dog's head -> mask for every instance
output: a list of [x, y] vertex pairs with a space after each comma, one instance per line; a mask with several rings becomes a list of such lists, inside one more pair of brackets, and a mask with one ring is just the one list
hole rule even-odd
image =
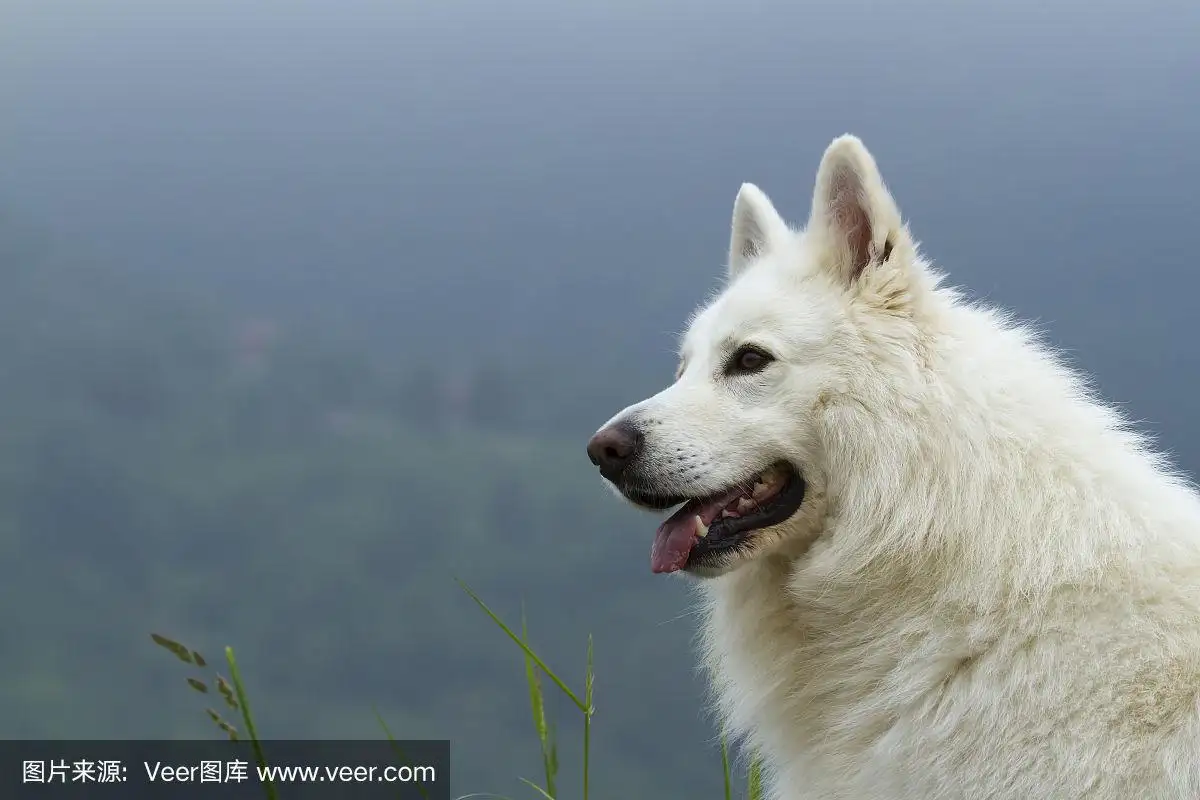
[[699, 576], [719, 575], [768, 552], [799, 552], [820, 534], [823, 514], [812, 508], [828, 480], [828, 456], [837, 434], [828, 424], [832, 406], [866, 402], [879, 382], [868, 375], [911, 335], [918, 265], [914, 246], [870, 154], [856, 137], [842, 136], [830, 144], [819, 167], [809, 221], [802, 231], [791, 230], [757, 186], [743, 184], [734, 205], [727, 286], [694, 316], [683, 339], [676, 381], [663, 391], [618, 413], [588, 442], [588, 455], [606, 480], [630, 502], [655, 511], [680, 507], [658, 530], [651, 554], [655, 572], [685, 570]]

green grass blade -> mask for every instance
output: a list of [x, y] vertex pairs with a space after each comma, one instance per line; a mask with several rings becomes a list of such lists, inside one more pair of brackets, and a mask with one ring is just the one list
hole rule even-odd
[[763, 795], [761, 771], [761, 762], [757, 755], [752, 760], [749, 768], [748, 791], [748, 800], [762, 800]]
[[588, 800], [589, 788], [589, 773], [591, 718], [594, 712], [593, 697], [594, 674], [593, 663], [593, 639], [590, 633], [588, 639], [587, 664], [585, 682], [585, 698], [586, 708], [584, 712], [584, 731], [583, 735], [584, 741], [583, 764], [583, 800]]
[[466, 592], [480, 607], [534, 662], [559, 688], [576, 706], [582, 712], [587, 713], [588, 707], [542, 660], [531, 648], [482, 601], [464, 582], [457, 581]]
[[721, 759], [724, 785], [724, 794], [725, 800], [732, 800], [732, 788], [731, 773], [727, 740], [723, 733], [720, 740]]
[[[255, 755], [259, 767], [264, 771], [267, 766], [265, 756], [253, 722], [251, 711], [232, 647], [226, 647], [225, 652], [238, 702]], [[277, 789], [268, 777], [263, 783], [264, 790], [269, 800], [278, 800]]]
[[[375, 715], [381, 727], [384, 731], [398, 759], [401, 763], [411, 767], [414, 766], [404, 753], [402, 749], [390, 730], [378, 709], [374, 709]], [[422, 797], [428, 799], [428, 794], [421, 782], [416, 782], [417, 787]]]
[[[524, 659], [534, 725], [539, 739], [545, 775], [547, 792], [551, 794], [555, 794], [556, 760], [553, 756], [552, 744], [546, 718], [544, 698], [538, 673], [538, 667], [526, 653]], [[522, 640], [529, 646], [528, 625], [523, 607], [521, 620]]]
[[548, 793], [541, 787], [525, 778], [520, 778], [520, 780], [538, 792], [546, 800], [555, 800], [555, 798]]

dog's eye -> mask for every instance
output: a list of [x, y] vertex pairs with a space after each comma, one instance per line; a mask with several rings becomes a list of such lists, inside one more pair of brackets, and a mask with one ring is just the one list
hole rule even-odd
[[748, 374], [760, 371], [773, 359], [770, 355], [757, 348], [747, 346], [739, 349], [730, 360], [726, 369], [727, 374]]

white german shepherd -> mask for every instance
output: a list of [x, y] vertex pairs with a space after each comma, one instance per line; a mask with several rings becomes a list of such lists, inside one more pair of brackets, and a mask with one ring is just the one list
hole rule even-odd
[[808, 225], [791, 230], [758, 187], [743, 185], [734, 204], [727, 287], [688, 326], [674, 385], [616, 415], [589, 442], [589, 455], [608, 482], [632, 503], [654, 510], [682, 506], [659, 527], [650, 553], [653, 570], [696, 575], [705, 614], [705, 656], [728, 732], [746, 737], [766, 761], [771, 798], [1026, 800], [1200, 798], [1200, 496], [1027, 331], [997, 312], [965, 302], [923, 261], [867, 149], [851, 135], [831, 143], [819, 167]]

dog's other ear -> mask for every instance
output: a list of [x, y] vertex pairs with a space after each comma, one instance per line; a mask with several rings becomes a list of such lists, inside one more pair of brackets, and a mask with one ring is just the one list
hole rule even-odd
[[767, 255], [789, 235], [789, 228], [780, 216], [767, 196], [754, 184], [744, 183], [737, 194], [734, 206], [728, 266], [729, 278], [735, 278], [757, 259]]
[[825, 152], [818, 171], [807, 235], [815, 237], [823, 268], [833, 271], [836, 280], [846, 286], [851, 285], [869, 267], [887, 261], [899, 246], [907, 251], [907, 236], [897, 206], [885, 186], [874, 159], [859, 139], [851, 135], [843, 135], [832, 142]]

